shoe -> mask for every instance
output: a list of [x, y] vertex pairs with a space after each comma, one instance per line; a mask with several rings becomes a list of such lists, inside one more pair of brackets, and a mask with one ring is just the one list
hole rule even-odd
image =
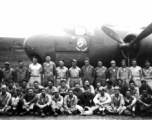
[[102, 112], [102, 116], [105, 116], [106, 115], [105, 112]]
[[58, 115], [58, 113], [55, 112], [54, 115], [56, 118]]
[[27, 112], [23, 112], [19, 114], [22, 116], [27, 114], [25, 113]]
[[41, 113], [41, 117], [45, 117], [45, 114], [43, 113]]
[[132, 117], [135, 117], [135, 115], [136, 114], [132, 113]]

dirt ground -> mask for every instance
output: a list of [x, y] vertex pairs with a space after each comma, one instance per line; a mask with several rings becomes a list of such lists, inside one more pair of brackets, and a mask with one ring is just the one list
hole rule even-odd
[[108, 115], [103, 117], [104, 116], [78, 116], [80, 115], [70, 116], [63, 115], [61, 116], [56, 117], [50, 116], [44, 117], [44, 118], [36, 116], [10, 116], [12, 117], [8, 116], [0, 116], [0, 120], [43, 120], [41, 119], [46, 120], [100, 120], [98, 119], [107, 120], [146, 120], [144, 119], [148, 120], [151, 120], [152, 118], [148, 117], [143, 117], [135, 116], [137, 117], [125, 116], [113, 116], [109, 115], [111, 116]]

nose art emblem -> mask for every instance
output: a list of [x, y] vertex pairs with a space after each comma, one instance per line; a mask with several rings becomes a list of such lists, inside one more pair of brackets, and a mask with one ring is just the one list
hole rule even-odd
[[86, 51], [88, 49], [86, 39], [84, 38], [78, 38], [77, 43], [76, 49], [79, 51]]

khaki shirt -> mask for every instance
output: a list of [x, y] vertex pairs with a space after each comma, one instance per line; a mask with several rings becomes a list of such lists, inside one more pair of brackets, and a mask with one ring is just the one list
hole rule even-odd
[[75, 68], [71, 67], [69, 70], [69, 73], [70, 77], [78, 77], [79, 79], [81, 70], [80, 68], [76, 66]]
[[64, 66], [62, 67], [64, 68], [58, 67], [56, 69], [56, 74], [58, 79], [61, 78], [67, 78], [67, 76], [68, 68]]

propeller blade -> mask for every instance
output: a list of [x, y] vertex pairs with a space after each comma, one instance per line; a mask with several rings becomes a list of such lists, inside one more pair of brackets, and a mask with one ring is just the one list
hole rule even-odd
[[136, 43], [140, 42], [142, 39], [146, 37], [152, 33], [152, 23], [150, 24], [137, 36], [130, 44], [130, 46], [131, 46]]
[[103, 24], [102, 29], [109, 37], [122, 44], [123, 42], [124, 44], [124, 42], [117, 33], [110, 28], [104, 25]]
[[127, 53], [127, 58], [128, 66], [130, 66], [130, 59], [129, 50]]

